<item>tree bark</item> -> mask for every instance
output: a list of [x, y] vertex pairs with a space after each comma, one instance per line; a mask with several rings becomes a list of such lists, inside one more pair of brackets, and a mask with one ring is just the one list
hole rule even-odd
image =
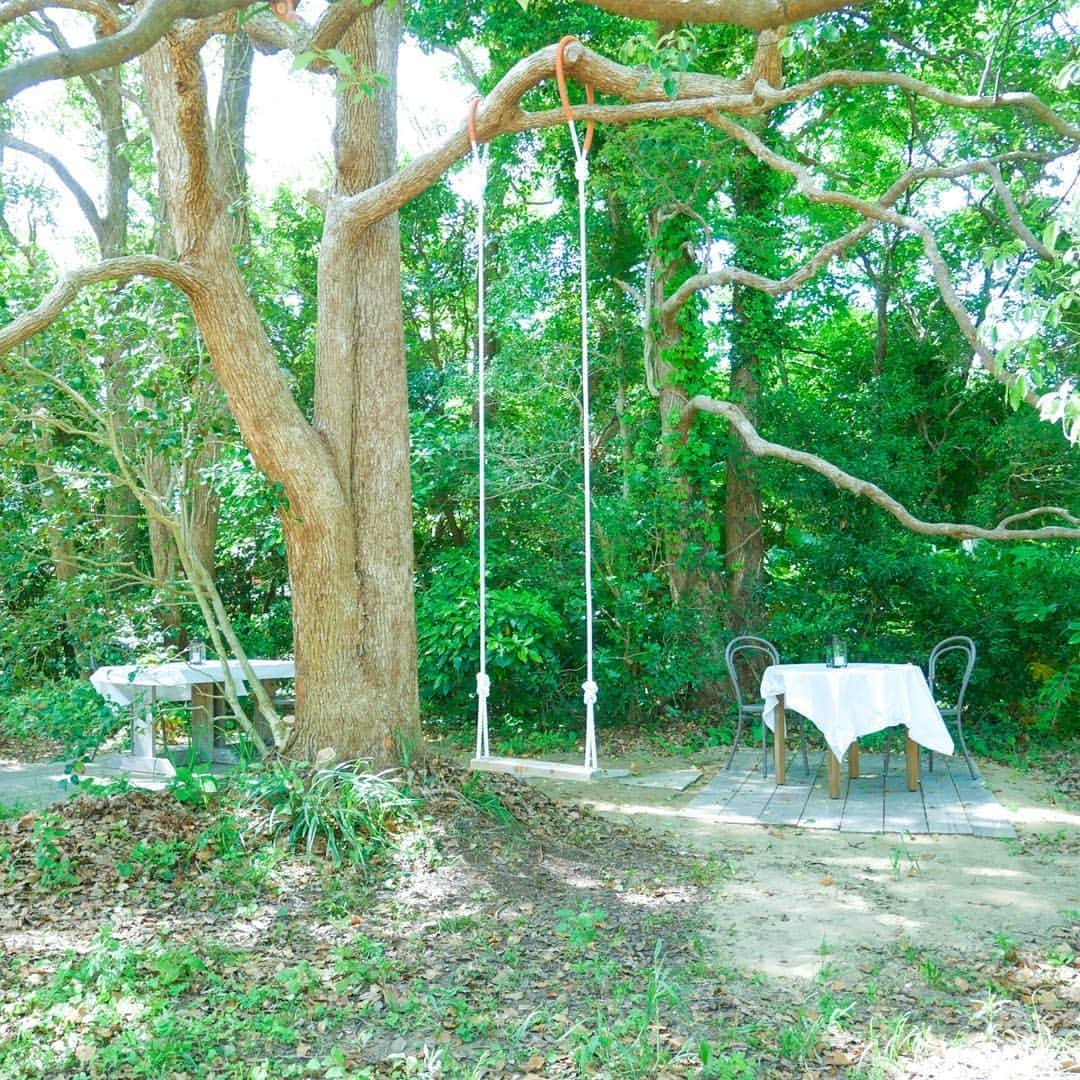
[[[737, 633], [755, 625], [758, 613], [757, 597], [764, 563], [763, 504], [754, 460], [734, 433], [729, 436], [726, 454], [725, 529], [725, 568], [727, 575], [727, 607], [729, 628]], [[757, 423], [763, 357], [776, 352], [778, 330], [774, 298], [736, 282], [732, 287], [732, 312], [730, 365], [730, 400], [738, 404], [751, 423]], [[762, 223], [769, 211], [770, 172], [745, 151], [736, 151], [731, 191], [736, 225], [734, 240], [736, 262], [752, 273], [765, 273], [773, 269], [769, 264], [774, 241], [767, 234]]]
[[339, 95], [334, 141], [336, 173], [320, 257], [318, 352], [315, 391], [315, 424], [327, 434], [352, 515], [354, 536], [364, 538], [356, 553], [355, 573], [362, 632], [357, 658], [365, 690], [359, 704], [366, 728], [364, 756], [387, 760], [395, 755], [395, 739], [416, 747], [420, 739], [413, 573], [413, 546], [407, 386], [402, 313], [400, 239], [396, 213], [359, 232], [338, 222], [337, 203], [390, 177], [396, 165], [396, 67], [401, 28], [401, 8], [364, 10], [342, 40], [341, 49], [355, 58], [357, 68], [378, 71], [390, 84], [373, 96]]

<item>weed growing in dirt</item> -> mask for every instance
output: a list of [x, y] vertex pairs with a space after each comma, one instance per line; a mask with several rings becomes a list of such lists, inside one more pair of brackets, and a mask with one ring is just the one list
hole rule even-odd
[[63, 850], [63, 839], [67, 835], [67, 831], [58, 815], [54, 813], [45, 813], [38, 818], [33, 827], [33, 835], [35, 842], [34, 864], [40, 874], [40, 884], [45, 890], [54, 891], [79, 883], [73, 863]]
[[464, 800], [498, 824], [508, 829], [520, 829], [520, 824], [514, 816], [490, 787], [487, 778], [473, 772], [461, 787], [461, 795]]
[[665, 960], [662, 943], [657, 941], [643, 994], [639, 989], [625, 988], [625, 1007], [617, 1019], [609, 1019], [598, 1011], [597, 1020], [591, 1030], [584, 1025], [578, 1025], [567, 1034], [575, 1046], [575, 1062], [584, 1073], [615, 1077], [649, 1077], [659, 1075], [666, 1066], [683, 1057], [685, 1050], [671, 1048], [664, 1039], [663, 1017], [666, 1010], [678, 1011], [681, 1007], [685, 989], [672, 977]]
[[694, 859], [680, 876], [682, 880], [697, 886], [705, 886], [715, 884], [721, 881], [734, 879], [737, 875], [737, 867], [735, 861], [729, 857], [720, 860], [714, 855], [710, 854], [704, 858]]
[[10, 803], [0, 803], [0, 822], [8, 820], [16, 820], [22, 817], [30, 811], [30, 807], [25, 803], [17, 801]]
[[594, 942], [600, 929], [604, 924], [607, 915], [603, 910], [591, 908], [588, 900], [583, 900], [578, 911], [567, 909], [559, 909], [557, 915], [560, 921], [556, 925], [556, 932], [565, 936], [571, 949], [575, 951], [587, 950]]
[[902, 840], [898, 845], [893, 848], [890, 854], [890, 859], [893, 879], [899, 881], [904, 874], [902, 865], [905, 858], [908, 864], [905, 876], [912, 877], [917, 875], [921, 869], [918, 856], [912, 852]]

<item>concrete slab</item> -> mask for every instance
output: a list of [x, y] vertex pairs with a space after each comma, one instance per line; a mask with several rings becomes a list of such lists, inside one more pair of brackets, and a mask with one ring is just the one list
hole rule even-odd
[[620, 778], [620, 782], [627, 785], [651, 788], [666, 789], [681, 791], [685, 790], [700, 779], [703, 774], [701, 769], [689, 769], [685, 770], [672, 770], [641, 775], [625, 775]]

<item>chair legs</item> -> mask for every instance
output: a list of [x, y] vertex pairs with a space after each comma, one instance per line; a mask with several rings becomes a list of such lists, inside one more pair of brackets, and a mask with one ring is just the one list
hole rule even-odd
[[735, 756], [740, 744], [744, 722], [741, 712], [738, 718], [736, 730], [732, 745], [732, 750], [725, 769], [731, 770]]
[[[729, 770], [732, 768], [735, 756], [740, 746], [744, 725], [744, 718], [741, 713], [738, 718], [736, 730], [732, 745], [732, 750], [729, 756], [727, 764], [725, 768]], [[768, 775], [768, 760], [767, 737], [764, 723], [763, 726], [762, 737], [763, 759], [763, 775]]]
[[962, 753], [966, 762], [971, 778], [976, 780], [977, 774], [965, 741], [963, 733], [962, 721], [959, 714], [957, 717], [957, 733]]
[[[725, 769], [729, 770], [733, 767], [734, 758], [740, 746], [744, 727], [744, 719], [741, 714], [738, 719], [732, 747]], [[767, 777], [769, 773], [768, 731], [766, 725], [762, 724], [762, 776]], [[806, 741], [805, 719], [801, 719], [800, 729], [801, 753], [805, 773], [809, 776], [810, 770]]]
[[[971, 778], [977, 780], [978, 774], [975, 768], [963, 734], [962, 715], [954, 709], [946, 714], [943, 710], [943, 716], [948, 715], [955, 719], [957, 739]], [[929, 771], [933, 772], [933, 752], [929, 750]]]
[[[958, 739], [963, 757], [967, 766], [971, 779], [977, 779], [978, 775], [963, 737], [962, 728], [958, 724], [957, 731]], [[928, 749], [928, 771], [933, 773], [934, 757], [934, 752]]]

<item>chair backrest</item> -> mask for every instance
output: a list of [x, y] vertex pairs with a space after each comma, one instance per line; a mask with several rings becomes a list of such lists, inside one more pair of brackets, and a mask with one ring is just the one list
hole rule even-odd
[[[742, 710], [748, 706], [744, 701], [736, 664], [736, 657], [741, 653], [754, 654], [752, 658], [759, 661], [758, 666], [763, 670], [765, 666], [779, 664], [780, 660], [778, 650], [766, 639], [754, 636], [745, 635], [731, 639], [725, 650], [725, 662], [734, 691], [739, 709]], [[768, 658], [765, 665], [760, 664], [762, 657]], [[760, 677], [760, 670], [755, 673]]]
[[927, 677], [932, 696], [937, 700], [937, 690], [936, 681], [938, 664], [943, 656], [953, 652], [960, 652], [966, 655], [955, 707], [957, 714], [962, 709], [965, 692], [972, 673], [976, 658], [976, 645], [971, 638], [963, 636], [952, 636], [937, 643], [931, 651], [928, 663]]

